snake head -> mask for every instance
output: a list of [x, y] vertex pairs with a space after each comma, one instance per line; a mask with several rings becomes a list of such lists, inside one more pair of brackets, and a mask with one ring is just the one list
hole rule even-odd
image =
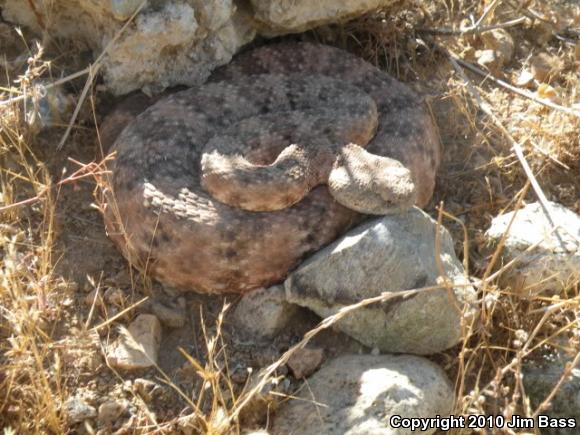
[[329, 191], [338, 202], [346, 207], [364, 214], [381, 215], [398, 213], [406, 211], [414, 205], [417, 198], [417, 194], [411, 171], [405, 167], [397, 160], [372, 154], [355, 144], [349, 144], [343, 148], [330, 173], [328, 181]]

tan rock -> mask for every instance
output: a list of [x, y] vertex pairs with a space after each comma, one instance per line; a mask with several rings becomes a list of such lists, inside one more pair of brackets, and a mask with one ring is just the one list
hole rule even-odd
[[314, 373], [321, 365], [324, 359], [324, 354], [323, 349], [318, 348], [316, 349], [302, 348], [304, 349], [299, 349], [294, 352], [288, 361], [287, 365], [293, 375], [297, 379], [302, 379], [307, 377]]
[[501, 66], [507, 64], [512, 60], [514, 52], [514, 41], [510, 34], [504, 29], [495, 29], [482, 33], [481, 38], [484, 43], [486, 48], [494, 51], [497, 59], [501, 62]]
[[159, 320], [154, 315], [148, 314], [141, 314], [132, 322], [128, 329], [123, 332], [111, 349], [107, 356], [108, 362], [114, 367], [128, 370], [146, 368], [150, 367], [157, 362], [158, 352], [161, 339], [161, 326]]
[[264, 34], [271, 35], [300, 32], [326, 23], [335, 22], [351, 18], [393, 3], [393, 0], [318, 0], [314, 2], [310, 0], [250, 0], [255, 14], [255, 18], [265, 27], [260, 31]]
[[110, 400], [103, 403], [99, 406], [98, 411], [97, 422], [100, 427], [107, 426], [111, 426], [124, 414], [128, 407], [128, 402], [125, 400]]

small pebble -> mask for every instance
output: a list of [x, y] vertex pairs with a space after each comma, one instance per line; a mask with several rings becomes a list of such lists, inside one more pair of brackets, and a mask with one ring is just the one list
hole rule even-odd
[[292, 355], [288, 361], [287, 365], [293, 375], [297, 379], [302, 379], [308, 377], [318, 369], [324, 360], [324, 353], [323, 349], [314, 349], [305, 348], [301, 349], [297, 349]]
[[134, 369], [148, 368], [155, 364], [156, 365], [161, 338], [161, 326], [159, 320], [154, 315], [148, 314], [141, 314], [132, 322], [127, 331], [127, 336], [122, 334], [111, 348], [107, 354], [107, 359], [113, 367], [129, 370]]
[[128, 402], [125, 400], [109, 400], [100, 405], [98, 409], [98, 413], [97, 422], [99, 427], [112, 426], [127, 409], [128, 407]]
[[68, 399], [65, 405], [69, 421], [73, 424], [82, 422], [82, 421], [96, 417], [97, 415], [96, 409], [92, 406], [88, 404], [82, 399], [78, 397], [73, 397]]

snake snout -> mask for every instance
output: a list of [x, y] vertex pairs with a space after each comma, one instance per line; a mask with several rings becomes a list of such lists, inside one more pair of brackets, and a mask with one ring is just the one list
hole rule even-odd
[[417, 197], [416, 187], [410, 170], [401, 165], [394, 165], [384, 169], [380, 175], [375, 180], [375, 190], [385, 202], [385, 207], [394, 209], [392, 211], [402, 211], [414, 205]]

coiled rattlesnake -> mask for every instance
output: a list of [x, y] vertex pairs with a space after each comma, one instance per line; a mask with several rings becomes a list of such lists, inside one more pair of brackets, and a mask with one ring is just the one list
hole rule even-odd
[[113, 149], [118, 153], [113, 167], [112, 192], [108, 196], [105, 218], [109, 235], [130, 259], [164, 283], [180, 288], [205, 292], [244, 292], [282, 280], [301, 258], [328, 243], [366, 215], [403, 211], [415, 203], [423, 207], [431, 197], [440, 156], [436, 130], [416, 95], [404, 85], [364, 61], [344, 51], [327, 46], [303, 43], [270, 45], [242, 54], [212, 76], [210, 82], [163, 98], [134, 119], [116, 139]]

